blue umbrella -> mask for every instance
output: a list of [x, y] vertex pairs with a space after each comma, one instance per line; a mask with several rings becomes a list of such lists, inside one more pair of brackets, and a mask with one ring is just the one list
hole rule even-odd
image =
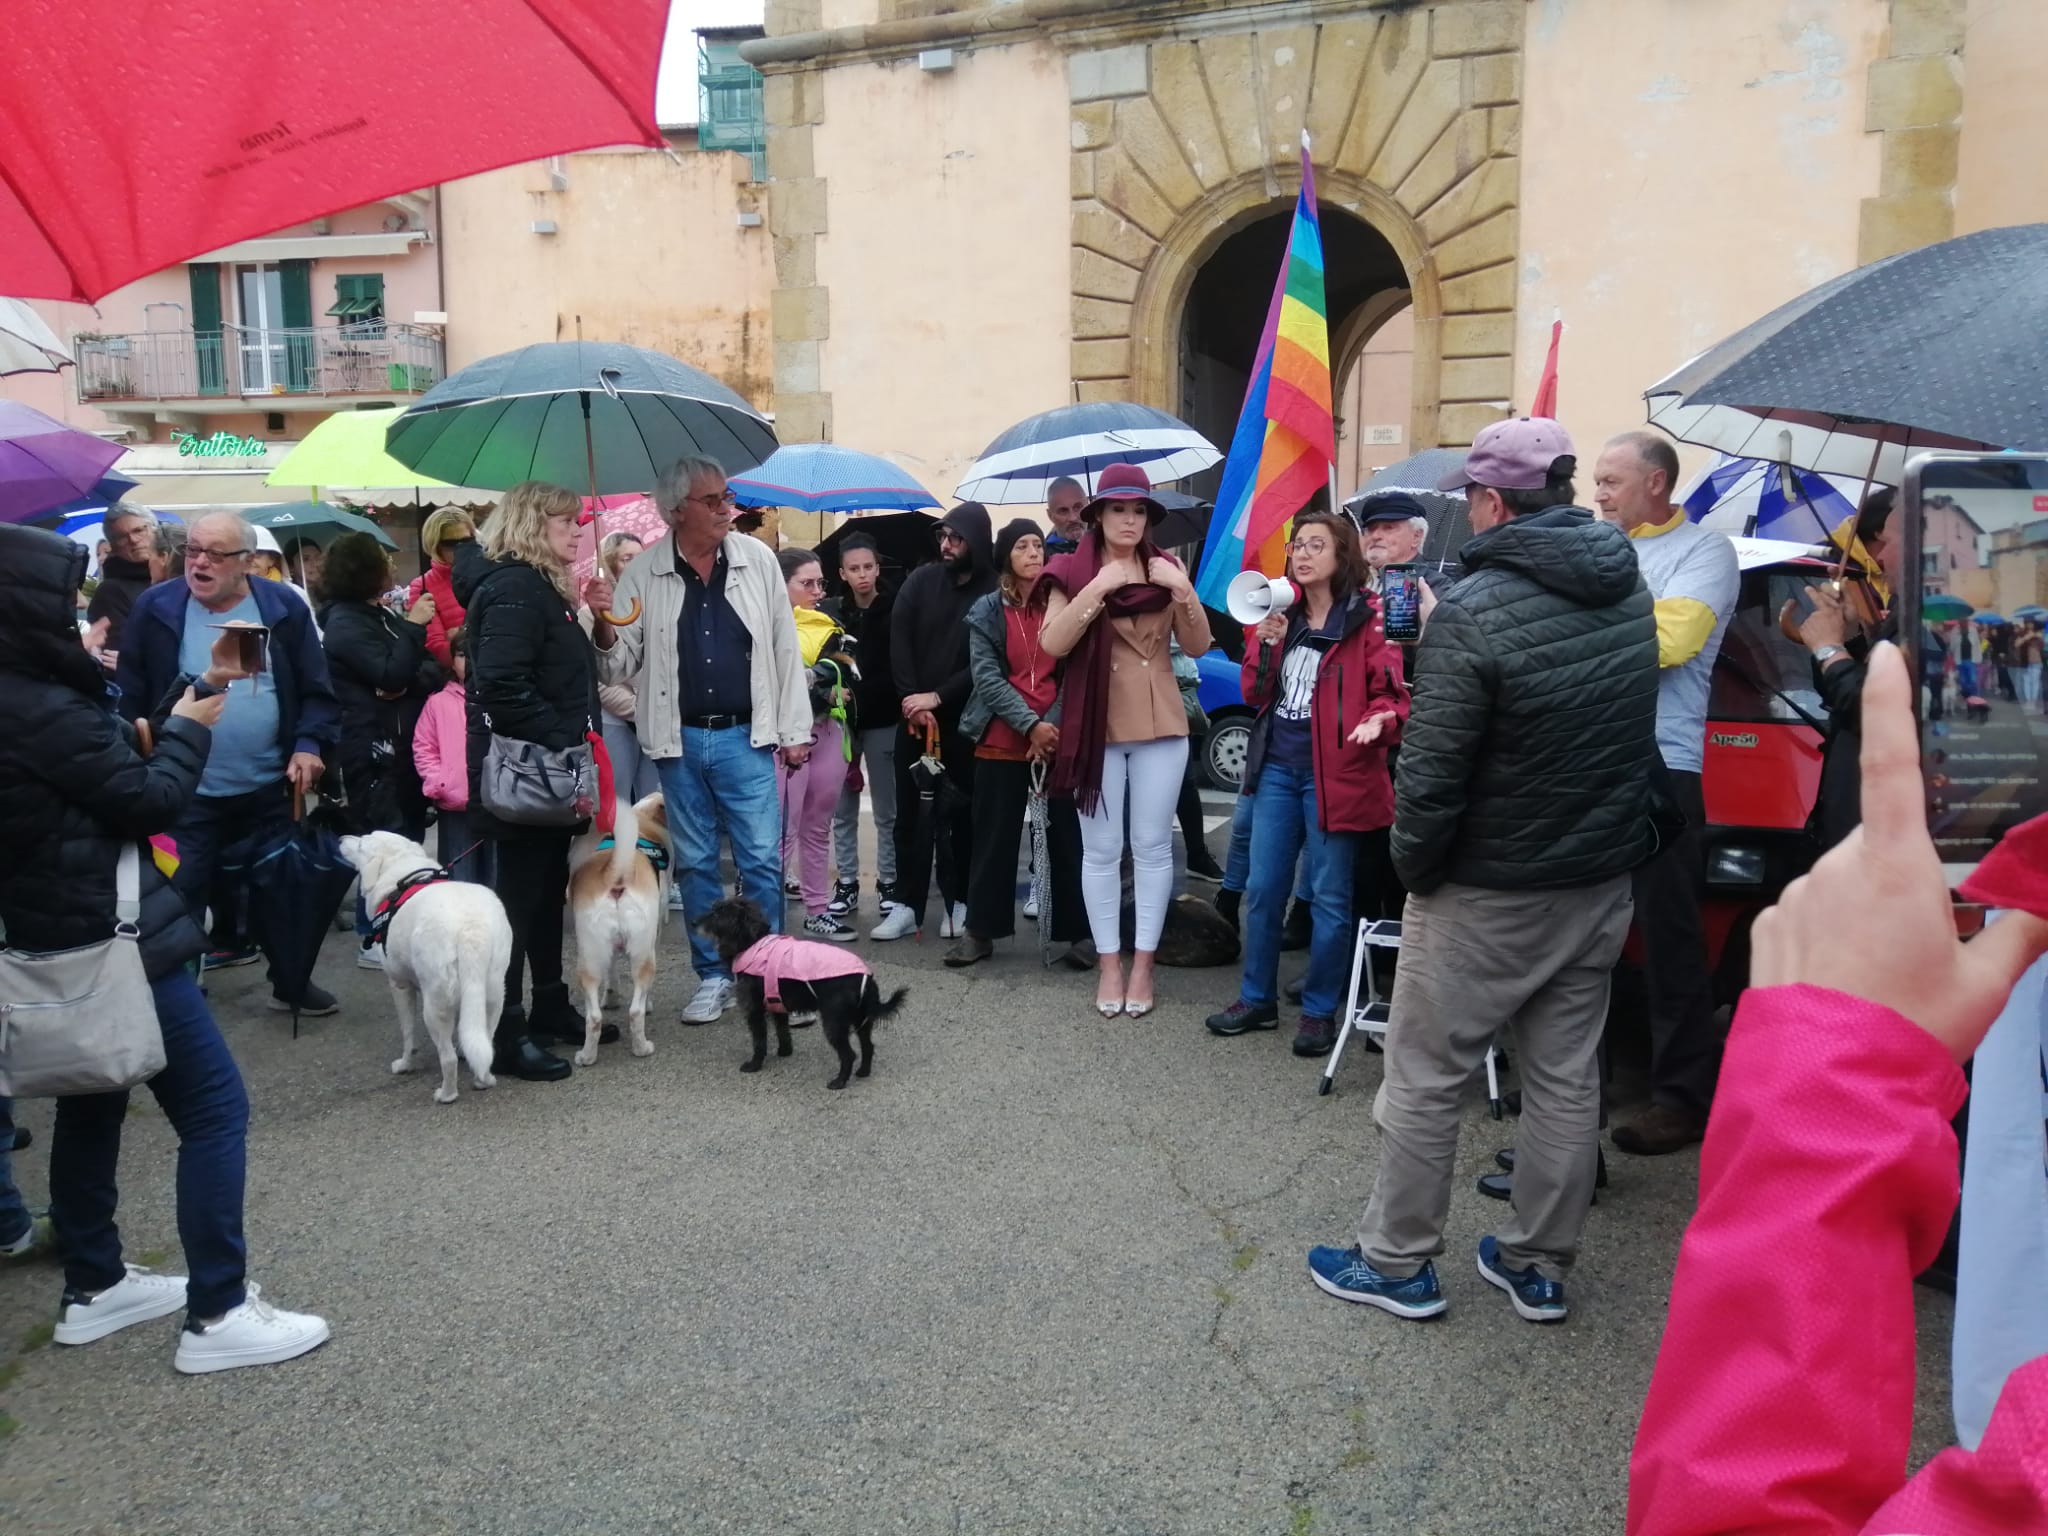
[[1790, 468], [1768, 461], [1723, 454], [1681, 493], [1680, 500], [1690, 521], [1711, 523], [1715, 530], [1736, 535], [1814, 542], [1826, 538], [1846, 518], [1854, 515], [1861, 485], [1803, 469]]
[[1994, 611], [1985, 610], [1972, 613], [1971, 622], [1980, 626], [2001, 626], [2009, 622], [2004, 616]]
[[2040, 605], [2026, 605], [2015, 609], [2014, 618], [2021, 620], [2048, 621], [2048, 608]]
[[827, 443], [783, 445], [755, 469], [732, 478], [729, 485], [742, 505], [785, 507], [816, 513], [932, 509], [942, 504], [902, 471], [880, 457]]
[[545, 481], [594, 495], [646, 493], [663, 471], [685, 456], [709, 456], [730, 471], [751, 469], [777, 447], [773, 429], [758, 411], [721, 382], [664, 354], [618, 343], [568, 341], [537, 344], [472, 363], [428, 391], [390, 425], [385, 450], [404, 465], [451, 484], [503, 490], [527, 480]]
[[30, 520], [34, 525], [49, 525], [49, 519], [61, 520], [55, 531], [68, 533], [69, 529], [61, 523], [80, 513], [90, 513], [97, 522], [98, 515], [135, 488], [138, 482], [124, 475], [109, 471], [85, 494], [45, 510]]
[[1044, 504], [1052, 481], [1072, 477], [1092, 494], [1097, 476], [1115, 462], [1143, 467], [1155, 486], [1194, 475], [1220, 462], [1224, 455], [1200, 433], [1163, 411], [1125, 402], [1093, 402], [1057, 408], [1020, 422], [989, 443], [956, 490], [957, 497], [993, 505]]

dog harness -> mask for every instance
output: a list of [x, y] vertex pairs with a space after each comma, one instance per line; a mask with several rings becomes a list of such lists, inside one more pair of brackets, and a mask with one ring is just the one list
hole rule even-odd
[[[653, 839], [642, 837], [637, 840], [636, 846], [638, 851], [648, 857], [657, 874], [665, 872], [669, 866], [670, 860], [667, 848]], [[616, 847], [615, 835], [607, 831], [596, 845], [596, 852], [610, 852]]]
[[761, 977], [766, 1005], [771, 1012], [786, 1013], [779, 990], [784, 980], [807, 983], [840, 977], [870, 974], [862, 958], [833, 945], [773, 933], [757, 941], [733, 960], [734, 973]]
[[446, 868], [431, 867], [411, 872], [402, 877], [391, 893], [379, 904], [371, 918], [369, 941], [378, 945], [384, 942], [390, 925], [400, 909], [410, 898], [430, 886], [451, 881], [455, 878]]

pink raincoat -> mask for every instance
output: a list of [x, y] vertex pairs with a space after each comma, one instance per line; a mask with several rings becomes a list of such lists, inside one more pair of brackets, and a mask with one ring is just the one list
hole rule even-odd
[[1632, 1457], [1627, 1532], [1632, 1536], [2029, 1536], [2048, 1533], [2048, 1357], [2012, 1373], [1978, 1452], [1947, 1449], [1906, 1483], [1915, 1380], [1912, 1279], [1937, 1253], [1958, 1198], [1958, 1151], [1949, 1122], [1965, 1095], [1962, 1074], [1934, 1038], [1891, 1010], [1821, 988], [1789, 986], [1747, 992], [1734, 1023], [1701, 1161], [1700, 1205], [1683, 1241], [1666, 1330]]
[[760, 976], [763, 980], [765, 1004], [769, 1012], [786, 1012], [779, 990], [784, 980], [807, 983], [838, 977], [869, 974], [865, 962], [858, 956], [831, 944], [772, 934], [761, 939], [740, 954], [733, 962], [734, 973]]
[[468, 789], [466, 695], [463, 682], [450, 680], [425, 702], [413, 736], [414, 760], [426, 798], [439, 809], [458, 812], [468, 807]]

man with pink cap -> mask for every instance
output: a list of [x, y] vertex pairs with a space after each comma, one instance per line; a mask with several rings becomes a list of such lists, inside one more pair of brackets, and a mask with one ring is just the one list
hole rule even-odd
[[1569, 437], [1555, 421], [1525, 417], [1486, 427], [1444, 489], [1465, 489], [1475, 536], [1458, 555], [1466, 575], [1439, 594], [1418, 646], [1412, 702], [1399, 762], [1391, 857], [1409, 893], [1376, 1117], [1383, 1137], [1376, 1184], [1352, 1247], [1316, 1247], [1308, 1258], [1314, 1283], [1330, 1294], [1415, 1319], [1446, 1309], [1432, 1261], [1443, 1249], [1463, 1099], [1497, 1033], [1511, 1032], [1522, 1077], [1523, 1109], [1509, 1222], [1478, 1245], [1478, 1268], [1527, 1321], [1557, 1322], [1595, 1182], [1600, 1091], [1597, 1057], [1610, 981], [1632, 918], [1631, 871], [1655, 849], [1651, 810], [1659, 679], [1654, 607], [1626, 533], [1572, 503], [1575, 462]]

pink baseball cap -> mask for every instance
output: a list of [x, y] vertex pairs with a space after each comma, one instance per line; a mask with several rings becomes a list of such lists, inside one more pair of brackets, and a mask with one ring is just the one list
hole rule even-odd
[[1439, 481], [1439, 490], [1456, 491], [1474, 484], [1498, 490], [1538, 490], [1545, 487], [1557, 459], [1575, 454], [1571, 439], [1559, 423], [1549, 418], [1525, 417], [1496, 422], [1479, 431], [1461, 467]]

